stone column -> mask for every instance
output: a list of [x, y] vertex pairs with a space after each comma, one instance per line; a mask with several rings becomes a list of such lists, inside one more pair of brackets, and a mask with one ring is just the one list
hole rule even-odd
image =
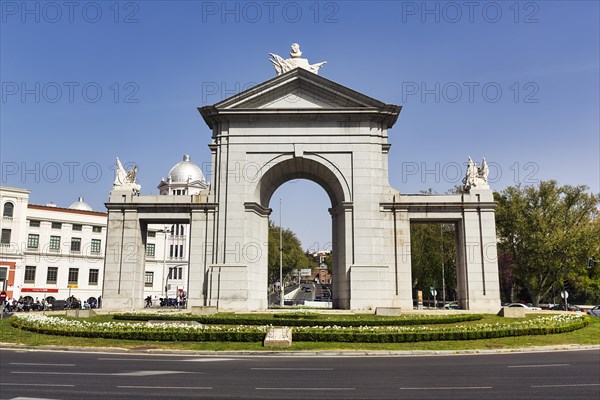
[[143, 308], [145, 252], [145, 240], [143, 236], [146, 230], [139, 221], [137, 211], [133, 209], [127, 209], [125, 204], [121, 210], [109, 210], [107, 229], [107, 241], [102, 302], [102, 308], [109, 309], [130, 309]]
[[350, 270], [353, 260], [352, 247], [353, 234], [352, 229], [352, 223], [353, 205], [349, 202], [345, 202], [329, 210], [332, 217], [332, 234], [334, 247], [333, 249], [334, 264], [332, 268], [333, 293], [333, 308], [348, 309], [351, 307]]
[[207, 298], [208, 294], [207, 285], [207, 278], [209, 266], [212, 258], [212, 231], [210, 222], [214, 217], [214, 208], [209, 209], [207, 208], [203, 210], [193, 210], [191, 214], [190, 223], [189, 259], [189, 269], [188, 300], [189, 306], [208, 306]]
[[410, 248], [411, 244], [410, 221], [407, 210], [397, 210], [392, 214], [395, 218], [395, 223], [393, 228], [395, 232], [395, 264], [393, 267], [395, 271], [395, 284], [398, 291], [395, 295], [395, 300], [393, 306], [400, 307], [404, 310], [411, 310], [413, 307], [411, 249]]
[[487, 189], [472, 190], [463, 197], [465, 202], [462, 225], [462, 263], [465, 267], [466, 286], [468, 310], [476, 311], [489, 311], [496, 312], [500, 306], [499, 282], [496, 249], [496, 239], [493, 196], [491, 190]]

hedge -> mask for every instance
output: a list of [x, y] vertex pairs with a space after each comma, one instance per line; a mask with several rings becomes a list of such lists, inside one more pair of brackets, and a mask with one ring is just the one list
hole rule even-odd
[[16, 328], [38, 333], [65, 336], [112, 339], [140, 340], [161, 341], [207, 341], [230, 342], [262, 342], [269, 327], [217, 327], [195, 326], [176, 324], [133, 324], [109, 322], [105, 323], [94, 323], [77, 320], [69, 320], [64, 318], [43, 316], [36, 318], [27, 318], [32, 315], [11, 317], [11, 325]]
[[375, 318], [371, 315], [363, 316], [353, 316], [349, 318], [341, 316], [323, 318], [319, 315], [308, 314], [305, 318], [301, 313], [265, 315], [229, 314], [203, 315], [179, 314], [125, 313], [112, 315], [115, 320], [132, 321], [147, 321], [152, 320], [175, 321], [196, 321], [203, 324], [216, 325], [264, 325], [287, 326], [314, 326], [316, 322], [321, 326], [355, 327], [364, 326], [404, 326], [411, 325], [444, 324], [481, 320], [483, 316], [479, 314], [433, 315], [416, 315], [397, 317], [385, 317]]
[[[345, 342], [368, 343], [395, 343], [452, 340], [472, 340], [498, 338], [514, 336], [543, 335], [571, 332], [586, 327], [589, 323], [589, 317], [577, 317], [579, 320], [564, 321], [556, 325], [542, 326], [522, 326], [515, 324], [516, 326], [507, 325], [503, 326], [489, 327], [488, 324], [471, 326], [472, 330], [464, 327], [441, 328], [427, 330], [405, 331], [388, 331], [382, 330], [378, 332], [374, 330], [364, 331], [354, 329], [348, 330], [339, 329], [335, 330], [323, 328], [298, 328], [293, 331], [293, 341], [322, 342]], [[540, 323], [540, 320], [530, 320], [534, 323]]]
[[[293, 330], [293, 341], [328, 342], [391, 343], [449, 340], [470, 340], [529, 335], [543, 335], [570, 332], [588, 326], [590, 317], [560, 315], [549, 317], [541, 317], [509, 324], [483, 324], [433, 328], [424, 326], [416, 327], [407, 326], [401, 327], [333, 327], [329, 326], [315, 327], [298, 327]], [[55, 335], [113, 339], [170, 341], [262, 342], [270, 326], [244, 326], [230, 327], [208, 326], [193, 326], [175, 323], [153, 324], [109, 322], [99, 323], [33, 314], [11, 317], [11, 325], [16, 328], [38, 333]]]

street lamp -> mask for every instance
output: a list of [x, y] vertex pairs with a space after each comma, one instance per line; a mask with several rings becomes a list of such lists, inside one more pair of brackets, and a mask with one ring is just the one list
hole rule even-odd
[[445, 305], [445, 299], [446, 295], [445, 290], [445, 283], [444, 262], [444, 257], [443, 236], [443, 224], [440, 224], [441, 250], [441, 257], [442, 277], [442, 302], [444, 307]]
[[167, 233], [170, 233], [171, 231], [168, 226], [165, 226], [164, 229], [157, 231], [164, 234], [164, 238], [163, 257], [163, 275], [166, 276], [165, 281], [165, 301], [168, 301], [167, 291], [168, 273], [166, 269], [166, 264], [167, 242]]
[[284, 289], [282, 273], [282, 254], [283, 250], [282, 243], [282, 200], [280, 197], [280, 207], [279, 211], [280, 211], [279, 215], [280, 219], [279, 223], [280, 227], [279, 243], [280, 263], [279, 267], [280, 285], [280, 306], [284, 307]]

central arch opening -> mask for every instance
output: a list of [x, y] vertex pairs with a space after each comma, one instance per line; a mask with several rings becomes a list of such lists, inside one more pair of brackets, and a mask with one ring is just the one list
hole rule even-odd
[[[268, 301], [269, 307], [279, 307], [281, 303], [279, 283], [283, 281], [286, 295], [283, 304], [287, 306], [303, 306], [325, 308], [331, 308], [333, 295], [332, 275], [333, 261], [331, 229], [332, 220], [329, 211], [329, 199], [323, 188], [311, 181], [302, 179], [288, 181], [277, 189], [272, 196], [269, 206], [272, 210], [269, 220]], [[283, 246], [281, 254], [282, 261], [281, 276], [279, 267], [280, 259], [280, 232]]]
[[[273, 210], [269, 218], [270, 243], [275, 242], [269, 246], [268, 306], [281, 305], [281, 284], [284, 284], [284, 303], [291, 306], [299, 304], [318, 307], [349, 308], [349, 282], [346, 264], [344, 235], [346, 230], [344, 214], [344, 205], [350, 203], [349, 185], [333, 164], [328, 164], [327, 160], [316, 160], [316, 156], [307, 155], [302, 157], [292, 157], [280, 160], [276, 159], [270, 163], [270, 168], [265, 169], [257, 185], [256, 196], [260, 205]], [[283, 205], [283, 235], [292, 241], [294, 229], [299, 232], [298, 245], [302, 254], [296, 249], [293, 254], [283, 254], [284, 262], [280, 281], [279, 274], [279, 207], [281, 197]], [[315, 226], [319, 232], [315, 232], [311, 225]], [[288, 246], [286, 250], [291, 251], [292, 246]], [[305, 271], [310, 268], [310, 275]]]

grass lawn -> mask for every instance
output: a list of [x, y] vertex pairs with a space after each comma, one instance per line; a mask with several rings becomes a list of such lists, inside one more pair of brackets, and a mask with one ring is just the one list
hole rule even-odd
[[[294, 342], [290, 348], [282, 348], [274, 350], [296, 351], [363, 350], [443, 350], [506, 349], [535, 346], [584, 345], [600, 345], [600, 318], [592, 318], [590, 325], [585, 328], [569, 333], [538, 336], [528, 336], [462, 341], [448, 341], [405, 343], [340, 343]], [[263, 351], [268, 352], [274, 349], [264, 349], [261, 343], [211, 342], [163, 342], [65, 337], [40, 334], [19, 330], [11, 326], [8, 319], [3, 319], [0, 323], [0, 342], [19, 344], [30, 346], [62, 346], [95, 347], [144, 350], [150, 349], [211, 351]], [[509, 323], [521, 320], [506, 319], [492, 315], [485, 315], [483, 320], [458, 323], [454, 325], [469, 325], [483, 323]], [[111, 316], [96, 316], [87, 320], [98, 322], [113, 321]], [[532, 314], [525, 318], [533, 318]]]

